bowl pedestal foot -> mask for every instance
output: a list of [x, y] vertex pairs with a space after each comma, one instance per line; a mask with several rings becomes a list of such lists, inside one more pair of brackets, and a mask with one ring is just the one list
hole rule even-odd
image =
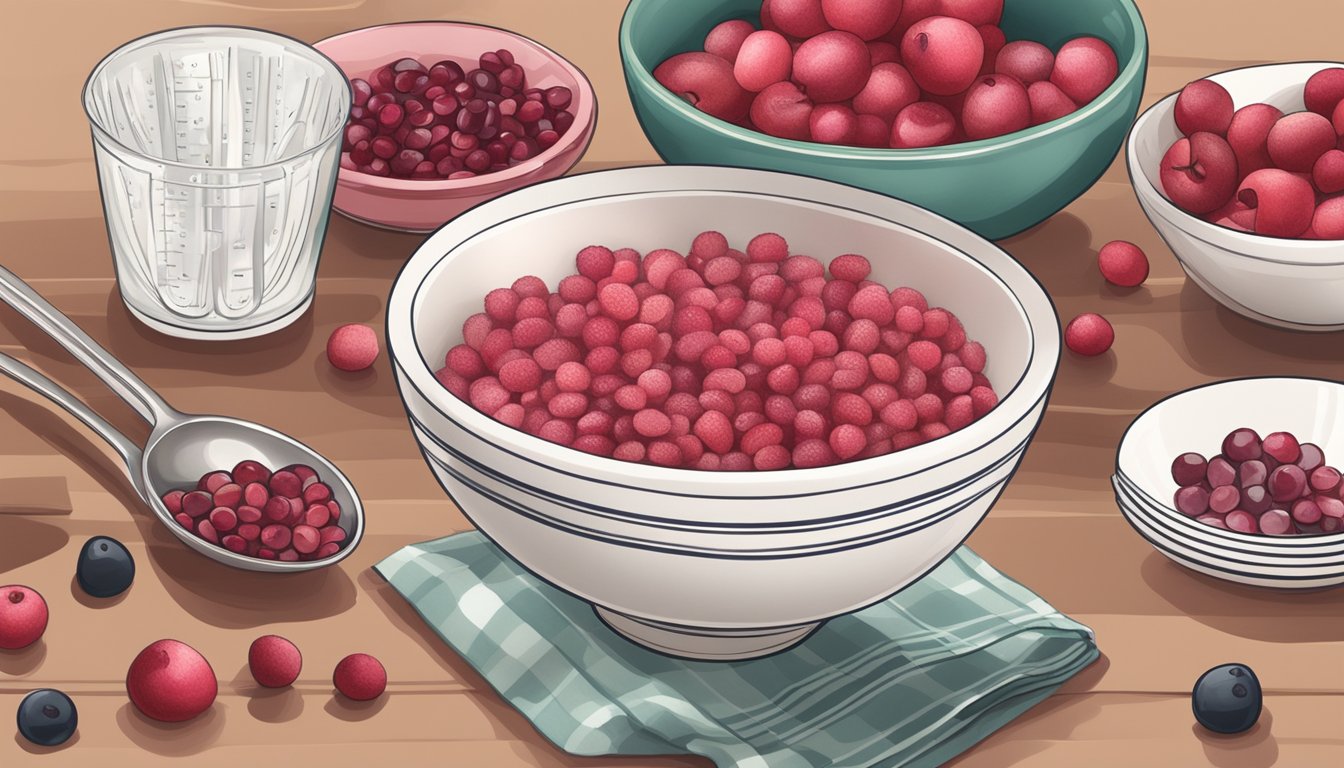
[[727, 661], [756, 658], [783, 651], [801, 642], [820, 626], [820, 622], [765, 629], [733, 629], [693, 628], [636, 618], [595, 606], [596, 615], [610, 628], [625, 638], [641, 646], [665, 655], [705, 661]]

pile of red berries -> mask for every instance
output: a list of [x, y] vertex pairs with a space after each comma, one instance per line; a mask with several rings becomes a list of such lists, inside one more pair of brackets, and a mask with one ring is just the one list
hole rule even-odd
[[1117, 78], [1118, 61], [1109, 44], [1093, 36], [1068, 40], [1057, 52], [1030, 40], [1008, 42], [999, 26], [1004, 0], [764, 0], [759, 11], [763, 30], [742, 19], [723, 22], [707, 33], [703, 52], [683, 52], [664, 61], [652, 73], [657, 81], [708, 114], [779, 138], [866, 147], [921, 148], [991, 138], [1061, 118], [1095, 99]]
[[345, 129], [341, 168], [373, 175], [426, 180], [468, 178], [506, 169], [536, 156], [556, 143], [573, 123], [571, 89], [560, 85], [544, 89], [527, 86], [526, 74], [509, 50], [502, 49], [480, 55], [476, 68], [468, 70], [449, 58], [427, 66], [413, 58], [404, 58], [378, 68], [367, 79], [352, 79], [353, 99], [351, 113]]
[[1176, 124], [1184, 136], [1171, 146], [1161, 161], [1160, 182], [1167, 197], [1181, 209], [1223, 227], [1272, 237], [1329, 240], [1344, 238], [1344, 149], [1344, 68], [1331, 68], [1315, 73], [1304, 86], [1305, 111], [1286, 114], [1270, 104], [1256, 103], [1236, 109], [1230, 94], [1216, 82], [1202, 79], [1188, 84], [1177, 97], [1174, 112]]
[[453, 394], [498, 421], [541, 438], [593, 454], [669, 467], [733, 471], [815, 467], [886, 454], [947, 435], [982, 417], [997, 404], [997, 395], [985, 375], [986, 353], [950, 311], [930, 306], [923, 294], [908, 286], [891, 290], [869, 279], [870, 262], [860, 254], [841, 254], [826, 265], [811, 256], [792, 255], [784, 238], [774, 232], [757, 235], [739, 252], [717, 231], [698, 234], [686, 256], [666, 248], [640, 253], [594, 245], [577, 253], [577, 272], [562, 279], [553, 293], [539, 277], [527, 276], [485, 295], [484, 310], [463, 323], [463, 342], [451, 348], [437, 378]]
[[1250, 534], [1289, 535], [1332, 533], [1344, 529], [1344, 490], [1339, 470], [1326, 464], [1324, 452], [1314, 444], [1301, 442], [1289, 432], [1275, 432], [1262, 439], [1253, 429], [1241, 428], [1228, 433], [1222, 444], [1222, 453], [1208, 460], [1198, 453], [1183, 453], [1173, 461], [1171, 473], [1178, 486], [1173, 502], [1178, 511], [1211, 526]]

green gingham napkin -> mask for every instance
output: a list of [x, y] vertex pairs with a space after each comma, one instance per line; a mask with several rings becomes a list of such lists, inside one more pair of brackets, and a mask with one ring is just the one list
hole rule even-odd
[[1041, 700], [1099, 655], [1091, 632], [1000, 573], [964, 546], [926, 577], [889, 600], [852, 615], [831, 620], [797, 647], [762, 659], [731, 662], [697, 662], [663, 656], [629, 643], [602, 624], [589, 605], [544, 583], [522, 569], [479, 533], [472, 532], [407, 547], [377, 565], [376, 569], [461, 656], [559, 748], [579, 756], [701, 754], [721, 768], [835, 768], [869, 766], [936, 766], [959, 754]]

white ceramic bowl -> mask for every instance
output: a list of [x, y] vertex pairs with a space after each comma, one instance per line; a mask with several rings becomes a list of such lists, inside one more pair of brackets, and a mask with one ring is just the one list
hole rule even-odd
[[1187, 568], [1222, 580], [1249, 585], [1285, 589], [1306, 589], [1334, 586], [1344, 583], [1344, 548], [1337, 547], [1332, 554], [1315, 554], [1295, 551], [1276, 556], [1264, 555], [1240, 543], [1229, 544], [1214, 534], [1226, 532], [1183, 517], [1174, 509], [1152, 507], [1117, 475], [1112, 480], [1118, 506], [1128, 523], [1161, 554]]
[[1138, 416], [1122, 436], [1113, 483], [1121, 511], [1136, 530], [1168, 557], [1203, 573], [1237, 582], [1282, 587], [1311, 587], [1344, 583], [1344, 533], [1307, 536], [1275, 537], [1245, 534], [1211, 527], [1179, 513], [1170, 503], [1178, 487], [1170, 475], [1171, 462], [1181, 453], [1195, 451], [1207, 456], [1216, 455], [1227, 432], [1247, 426], [1262, 435], [1284, 430], [1321, 447], [1329, 463], [1337, 463], [1344, 452], [1344, 384], [1332, 381], [1289, 377], [1266, 377], [1223, 381], [1187, 390], [1158, 402]]
[[[960, 226], [912, 205], [836, 183], [770, 172], [716, 167], [660, 166], [591, 173], [531, 186], [472, 209], [435, 232], [410, 259], [394, 286], [388, 309], [389, 350], [415, 436], [442, 486], [479, 528], [530, 571], [597, 606], [600, 616], [624, 635], [660, 651], [699, 658], [737, 658], [763, 655], [797, 643], [823, 621], [884, 599], [933, 569], [966, 538], [990, 508], [1016, 467], [1041, 418], [1061, 350], [1057, 319], [1049, 297], [1031, 275], [1004, 252]], [[983, 419], [947, 437], [895, 454], [818, 469], [724, 473], [672, 469], [593, 457], [504, 426], [459, 401], [433, 376], [486, 292], [530, 273], [554, 283], [573, 270], [573, 253], [595, 242], [647, 251], [657, 247], [685, 247], [695, 232], [718, 228], [735, 244], [764, 231], [781, 231], [796, 252], [826, 257], [852, 251], [870, 256], [875, 281], [921, 287], [934, 303], [950, 307], [990, 354], [986, 374], [1001, 393], [1001, 404]]]
[[[1154, 104], [1137, 119], [1129, 134], [1126, 153], [1129, 174], [1139, 202], [1149, 220], [1174, 253], [1188, 276], [1218, 302], [1238, 313], [1267, 324], [1299, 330], [1332, 331], [1344, 329], [1344, 303], [1338, 299], [1344, 292], [1344, 241], [1317, 241], [1274, 238], [1223, 228], [1180, 210], [1161, 192], [1160, 160], [1180, 135], [1173, 116], [1176, 93]], [[1344, 65], [1331, 62], [1298, 62], [1249, 67], [1207, 76], [1227, 89], [1238, 108], [1258, 101], [1274, 105], [1286, 113], [1304, 110], [1303, 87], [1308, 77], [1321, 70]]]

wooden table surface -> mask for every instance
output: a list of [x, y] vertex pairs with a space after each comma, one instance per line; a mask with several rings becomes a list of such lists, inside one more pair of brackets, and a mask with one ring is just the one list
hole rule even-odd
[[[31, 584], [52, 607], [46, 638], [27, 651], [0, 653], [0, 719], [33, 687], [59, 687], [77, 699], [82, 721], [76, 739], [46, 758], [19, 737], [0, 739], [0, 765], [149, 766], [191, 755], [191, 765], [230, 765], [257, 760], [334, 765], [589, 766], [706, 766], [700, 758], [577, 758], [550, 745], [429, 631], [369, 567], [401, 546], [470, 527], [433, 481], [412, 441], [385, 357], [363, 375], [340, 375], [323, 359], [323, 342], [336, 324], [365, 321], [381, 330], [385, 298], [397, 269], [421, 240], [334, 218], [323, 254], [316, 307], [293, 326], [266, 339], [210, 346], [161, 337], [132, 321], [116, 293], [79, 89], [97, 59], [126, 40], [161, 28], [206, 23], [252, 24], [311, 40], [371, 23], [432, 18], [480, 21], [517, 30], [557, 48], [591, 75], [603, 113], [583, 170], [655, 162], [628, 105], [615, 47], [621, 0], [458, 2], [450, 0], [124, 0], [9, 4], [0, 69], [34, 81], [7, 86], [9, 118], [0, 121], [0, 258], [184, 411], [230, 412], [302, 437], [345, 469], [368, 501], [368, 536], [343, 566], [278, 581], [218, 566], [183, 548], [140, 509], [110, 449], [7, 379], [0, 383], [0, 479], [44, 477], [40, 487], [69, 493], [72, 514], [15, 514], [0, 497], [0, 582]], [[1218, 307], [1186, 279], [1136, 206], [1120, 159], [1089, 192], [1050, 221], [1003, 244], [1045, 283], [1064, 318], [1086, 310], [1104, 312], [1117, 327], [1114, 350], [1098, 360], [1064, 356], [1046, 419], [1012, 485], [969, 543], [985, 558], [1094, 630], [1104, 656], [1055, 695], [952, 763], [962, 768], [1008, 766], [1323, 766], [1344, 756], [1344, 590], [1282, 594], [1231, 585], [1184, 571], [1155, 553], [1118, 516], [1107, 481], [1118, 435], [1137, 412], [1166, 393], [1211, 380], [1249, 374], [1340, 375], [1341, 337], [1300, 335], [1259, 326]], [[1143, 1], [1152, 50], [1145, 105], [1204, 73], [1265, 61], [1336, 57], [1344, 9], [1309, 0], [1184, 3]], [[198, 722], [165, 727], [138, 716], [124, 696], [124, 670], [141, 647], [164, 636], [189, 642], [210, 658], [221, 680], [218, 704]], [[1215, 738], [1193, 724], [1187, 695], [1200, 671], [1227, 660], [1252, 664], [1266, 686], [1265, 713], [1252, 732]], [[0, 349], [30, 360], [138, 436], [146, 431], [87, 373], [9, 309], [0, 310]], [[73, 585], [74, 558], [85, 539], [99, 533], [126, 541], [140, 565], [136, 585], [111, 605], [93, 604]], [[305, 651], [306, 668], [293, 690], [263, 694], [250, 682], [245, 663], [249, 641], [269, 631], [288, 635]], [[332, 697], [329, 672], [341, 655], [374, 652], [390, 669], [389, 695], [358, 707]], [[1095, 269], [1095, 249], [1115, 237], [1135, 240], [1150, 254], [1154, 273], [1134, 292], [1107, 288]]]

